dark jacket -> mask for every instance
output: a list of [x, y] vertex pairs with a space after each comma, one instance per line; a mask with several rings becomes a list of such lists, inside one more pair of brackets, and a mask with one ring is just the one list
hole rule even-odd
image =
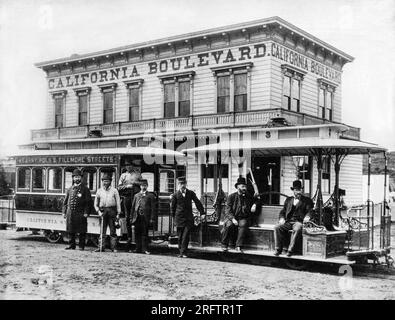
[[242, 204], [243, 196], [238, 193], [239, 192], [231, 193], [227, 199], [224, 217], [224, 220], [232, 220], [233, 218], [237, 220], [242, 219], [246, 219], [250, 218], [251, 214], [251, 208], [254, 203], [258, 206], [258, 201], [255, 199], [247, 192], [244, 197], [245, 205], [245, 211], [242, 210]]
[[[314, 207], [314, 204], [312, 200], [308, 197], [301, 195], [301, 196], [298, 203], [295, 208], [295, 212], [294, 212], [293, 216], [296, 221], [303, 222], [304, 217], [306, 216], [311, 217], [312, 211]], [[287, 197], [287, 198], [284, 203], [282, 210], [280, 211], [279, 218], [284, 218], [286, 221], [290, 219], [289, 215], [292, 210], [292, 209], [294, 198], [292, 195], [291, 197]]]
[[186, 194], [184, 198], [180, 190], [179, 190], [173, 194], [171, 198], [170, 209], [172, 215], [175, 219], [175, 222], [178, 228], [179, 227], [192, 226], [194, 222], [194, 219], [192, 211], [192, 201], [194, 201], [196, 207], [202, 216], [204, 213], [204, 209], [202, 204], [193, 191], [186, 189]]
[[90, 215], [93, 209], [93, 202], [91, 194], [89, 189], [85, 185], [81, 183], [78, 187], [74, 185], [67, 190], [65, 199], [63, 205], [63, 213], [66, 214], [66, 231], [72, 233], [87, 233], [87, 219], [84, 214]]
[[150, 220], [155, 220], [156, 218], [156, 205], [155, 207], [156, 200], [155, 196], [151, 193], [147, 191], [145, 196], [140, 192], [136, 194], [135, 195], [133, 199], [131, 210], [130, 219], [130, 223], [135, 223], [137, 219], [139, 213], [138, 210], [138, 204], [142, 209], [143, 215], [145, 219], [147, 225], [149, 224]]

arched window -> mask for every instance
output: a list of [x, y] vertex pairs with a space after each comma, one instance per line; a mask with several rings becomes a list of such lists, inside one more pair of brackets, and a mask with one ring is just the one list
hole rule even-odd
[[31, 169], [29, 168], [19, 168], [18, 171], [18, 181], [17, 186], [18, 190], [23, 189], [30, 190], [31, 174]]
[[32, 173], [33, 187], [33, 191], [45, 191], [45, 174], [46, 172], [44, 168], [33, 168]]
[[53, 192], [61, 192], [62, 186], [62, 169], [60, 168], [49, 168], [48, 171], [48, 191]]

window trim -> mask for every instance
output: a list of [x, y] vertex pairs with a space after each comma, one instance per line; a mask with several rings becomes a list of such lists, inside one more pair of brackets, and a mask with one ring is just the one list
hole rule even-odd
[[[31, 192], [32, 188], [32, 167], [27, 167], [21, 166], [23, 167], [18, 167], [16, 171], [16, 191], [19, 192]], [[30, 171], [30, 175], [29, 184], [28, 188], [20, 188], [19, 185], [19, 171], [22, 169], [26, 170], [26, 169]]]
[[[38, 167], [33, 167], [31, 171], [31, 192], [47, 192], [47, 176], [48, 176], [47, 172], [47, 168], [46, 167], [36, 166]], [[44, 175], [43, 184], [44, 184], [43, 188], [34, 188], [34, 183], [33, 174], [36, 169], [41, 169]]]
[[[317, 81], [318, 85], [317, 86], [317, 94], [318, 92], [317, 101], [318, 111], [317, 113], [319, 118], [322, 119], [329, 121], [333, 121], [334, 115], [334, 106], [335, 94], [337, 86], [337, 84], [322, 78], [317, 79]], [[325, 117], [322, 117], [321, 110], [320, 111], [321, 105], [320, 107], [319, 101], [320, 89], [324, 90], [324, 113]], [[327, 93], [330, 92], [331, 96], [331, 100], [332, 104], [330, 108], [327, 107]], [[327, 115], [327, 110], [331, 110], [331, 114], [328, 120]]]
[[[304, 76], [308, 73], [304, 70], [288, 64], [282, 64], [281, 67], [282, 76], [281, 79], [282, 86], [281, 95], [281, 108], [283, 108], [284, 90], [284, 81], [285, 77], [289, 77], [291, 81], [290, 82], [290, 103], [287, 109], [285, 110], [287, 110], [300, 113], [301, 112], [302, 100], [302, 92]], [[293, 87], [294, 81], [299, 81], [299, 103], [296, 111], [292, 109], [293, 102], [294, 98], [293, 93]]]
[[130, 89], [134, 88], [138, 88], [139, 90], [139, 97], [138, 101], [139, 105], [138, 119], [133, 121], [138, 121], [142, 120], [142, 98], [143, 92], [142, 88], [144, 80], [145, 79], [132, 79], [134, 80], [129, 80], [123, 81], [126, 87], [127, 91], [127, 107], [128, 111], [127, 112], [127, 121], [131, 123], [130, 117], [131, 119], [130, 110]]
[[179, 118], [179, 82], [186, 81], [190, 81], [190, 112], [189, 116], [193, 116], [193, 95], [194, 81], [195, 71], [189, 71], [187, 72], [177, 73], [168, 75], [164, 75], [158, 76], [161, 86], [161, 112], [162, 118], [165, 118], [164, 101], [164, 85], [167, 83], [173, 83], [174, 81], [175, 87], [175, 98], [174, 102], [175, 114], [174, 118]]
[[[245, 62], [247, 63], [242, 63], [223, 66], [214, 67], [210, 68], [212, 72], [214, 80], [214, 113], [218, 113], [218, 86], [217, 82], [218, 76], [225, 75], [229, 74], [230, 78], [230, 91], [229, 112], [235, 112], [234, 96], [235, 89], [234, 84], [235, 86], [234, 79], [234, 74], [243, 73], [247, 73], [247, 106], [245, 111], [251, 110], [251, 70], [253, 66], [253, 62]], [[243, 110], [238, 112], [244, 112]]]
[[74, 89], [75, 95], [76, 95], [77, 113], [77, 126], [84, 126], [82, 125], [80, 125], [80, 112], [79, 97], [82, 96], [86, 95], [87, 97], [87, 122], [85, 125], [89, 125], [90, 121], [90, 97], [91, 87], [80, 87], [82, 88], [78, 88]]
[[[98, 85], [98, 88], [99, 86], [101, 92], [102, 106], [102, 110], [101, 115], [102, 113], [102, 119], [101, 123], [105, 125], [113, 123], [115, 123], [117, 119], [116, 118], [116, 91], [117, 83], [106, 83], [108, 84]], [[112, 101], [113, 99], [112, 112], [112, 122], [110, 123], [104, 123], [104, 93], [106, 93], [107, 92], [112, 92], [113, 94]]]
[[[46, 179], [47, 187], [47, 192], [50, 193], [62, 193], [64, 180], [64, 168], [62, 167], [48, 167], [47, 170], [47, 175]], [[61, 171], [61, 188], [59, 189], [50, 189], [49, 186], [49, 171], [52, 169], [60, 169]]]
[[62, 124], [59, 128], [63, 128], [66, 127], [66, 100], [67, 90], [57, 90], [59, 91], [54, 91], [50, 93], [52, 97], [53, 103], [54, 116], [53, 117], [53, 127], [56, 128], [58, 128], [59, 127], [56, 127], [56, 106], [55, 102], [56, 98], [60, 98], [63, 100], [62, 113]]

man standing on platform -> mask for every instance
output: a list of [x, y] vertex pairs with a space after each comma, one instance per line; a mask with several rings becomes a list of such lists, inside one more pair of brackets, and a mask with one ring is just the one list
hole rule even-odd
[[302, 183], [298, 180], [294, 180], [291, 190], [293, 190], [294, 196], [288, 197], [285, 201], [282, 209], [279, 215], [279, 222], [275, 227], [274, 231], [275, 249], [275, 255], [278, 256], [282, 253], [283, 247], [283, 240], [284, 236], [287, 236], [289, 231], [292, 230], [289, 246], [287, 252], [288, 258], [294, 254], [295, 244], [301, 239], [303, 223], [309, 221], [314, 207], [313, 201], [308, 197], [304, 196], [302, 193]]
[[130, 217], [130, 224], [135, 226], [135, 236], [136, 248], [135, 252], [140, 253], [151, 254], [148, 250], [148, 229], [150, 224], [153, 224], [156, 216], [155, 197], [153, 194], [147, 191], [148, 185], [148, 181], [144, 179], [140, 180], [141, 191], [134, 196]]
[[226, 205], [224, 216], [224, 223], [221, 237], [222, 251], [228, 251], [229, 244], [234, 242], [235, 235], [237, 234], [236, 244], [236, 251], [243, 252], [242, 249], [243, 243], [249, 224], [249, 219], [251, 219], [251, 213], [255, 213], [258, 202], [258, 198], [256, 201], [247, 191], [247, 183], [245, 178], [239, 177], [235, 185], [237, 191], [229, 195]]
[[104, 173], [102, 180], [102, 187], [97, 191], [94, 204], [95, 209], [98, 214], [102, 220], [101, 227], [102, 225], [99, 247], [95, 252], [105, 251], [104, 247], [104, 241], [106, 234], [107, 226], [109, 226], [110, 231], [111, 245], [111, 249], [113, 252], [117, 252], [116, 246], [117, 242], [116, 228], [115, 225], [117, 219], [118, 219], [121, 212], [120, 198], [117, 189], [111, 186], [112, 176], [110, 173]]
[[175, 223], [177, 227], [178, 243], [179, 253], [178, 257], [183, 258], [187, 257], [186, 253], [188, 248], [190, 233], [192, 228], [194, 224], [194, 219], [192, 211], [192, 201], [194, 202], [201, 216], [201, 219], [204, 219], [204, 209], [202, 204], [193, 191], [187, 189], [187, 182], [185, 177], [179, 177], [178, 182], [179, 190], [172, 195], [171, 198], [170, 208], [172, 216], [175, 218]]
[[70, 237], [69, 246], [65, 248], [67, 250], [76, 248], [76, 234], [79, 233], [79, 249], [84, 251], [87, 228], [87, 219], [92, 209], [92, 199], [90, 191], [82, 182], [82, 175], [81, 170], [75, 169], [72, 174], [73, 185], [67, 190], [63, 206], [63, 216], [66, 220], [66, 230], [69, 234]]
[[130, 218], [132, 203], [135, 194], [141, 191], [140, 190], [139, 180], [141, 179], [141, 175], [138, 171], [134, 169], [130, 162], [126, 158], [125, 162], [126, 166], [126, 172], [122, 173], [119, 180], [118, 187], [119, 193], [124, 199], [123, 201], [126, 221], [127, 233], [128, 240], [127, 241], [127, 249], [130, 253], [131, 251], [132, 231], [132, 227], [130, 223]]

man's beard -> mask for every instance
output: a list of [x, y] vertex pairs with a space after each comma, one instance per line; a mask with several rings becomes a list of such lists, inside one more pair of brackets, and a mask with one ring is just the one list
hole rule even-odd
[[74, 180], [74, 184], [80, 184], [81, 182], [81, 181], [79, 178], [78, 180]]

